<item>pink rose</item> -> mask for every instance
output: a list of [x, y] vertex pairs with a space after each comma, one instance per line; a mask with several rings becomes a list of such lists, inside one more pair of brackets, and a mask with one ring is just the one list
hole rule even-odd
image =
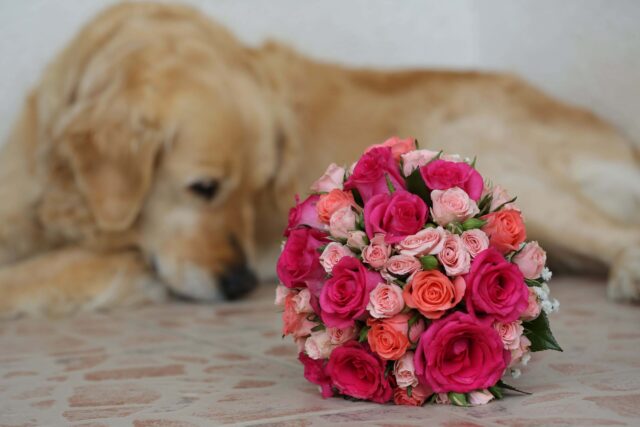
[[329, 336], [331, 344], [335, 346], [340, 345], [356, 337], [356, 331], [355, 327], [339, 328], [334, 328], [330, 327], [326, 329]]
[[403, 163], [403, 172], [406, 177], [410, 176], [413, 171], [427, 164], [437, 156], [438, 152], [427, 150], [414, 150], [406, 153], [401, 156]]
[[526, 336], [522, 335], [519, 341], [519, 346], [515, 349], [511, 351], [511, 361], [509, 367], [515, 366], [521, 362], [526, 365], [525, 355], [528, 355], [531, 342]]
[[468, 396], [468, 402], [473, 406], [479, 406], [484, 405], [488, 403], [495, 398], [491, 392], [486, 389], [478, 390], [470, 392]]
[[369, 242], [365, 232], [358, 230], [349, 232], [347, 239], [347, 246], [355, 250], [361, 251]]
[[423, 385], [418, 384], [418, 385], [412, 388], [411, 396], [409, 396], [407, 388], [395, 388], [393, 396], [395, 405], [412, 406], [422, 406], [427, 399], [434, 393]]
[[292, 300], [294, 304], [295, 310], [298, 313], [313, 313], [313, 309], [310, 304], [311, 298], [311, 294], [309, 290], [305, 288], [306, 289], [301, 289], [298, 293], [293, 296]]
[[474, 257], [489, 247], [489, 240], [487, 235], [482, 230], [478, 229], [471, 229], [473, 230], [464, 231], [461, 236], [462, 242], [464, 246], [471, 256]]
[[434, 221], [438, 224], [444, 226], [452, 222], [457, 222], [461, 223], [470, 218], [476, 215], [479, 211], [475, 201], [471, 200], [465, 191], [457, 187], [454, 187], [447, 190], [433, 190], [431, 194], [433, 205], [431, 212]]
[[378, 233], [382, 233], [386, 235], [385, 239], [387, 243], [398, 243], [408, 236], [415, 234], [423, 227], [427, 219], [427, 206], [421, 198], [404, 190], [399, 190], [390, 195], [386, 193], [376, 194], [365, 204], [364, 213], [365, 228], [368, 236], [371, 237]]
[[328, 193], [320, 196], [316, 204], [316, 209], [318, 217], [323, 223], [329, 223], [332, 215], [339, 210], [346, 207], [357, 207], [351, 192], [343, 191], [336, 189]]
[[276, 295], [275, 299], [274, 304], [278, 306], [284, 306], [285, 302], [285, 299], [291, 291], [290, 289], [280, 284], [276, 286]]
[[304, 366], [304, 377], [311, 383], [319, 385], [321, 389], [323, 398], [333, 397], [333, 393], [331, 383], [331, 379], [326, 370], [326, 364], [324, 360], [314, 360], [300, 351], [298, 359]]
[[447, 274], [451, 276], [456, 276], [468, 273], [470, 268], [470, 264], [471, 258], [464, 245], [460, 236], [450, 233], [446, 234], [442, 251], [438, 253], [437, 258], [444, 268]]
[[465, 393], [494, 386], [503, 374], [510, 360], [510, 353], [503, 348], [503, 343], [495, 330], [485, 322], [480, 321], [471, 315], [458, 311], [432, 323], [420, 339], [416, 349], [414, 361], [416, 374], [421, 384], [426, 384], [435, 392], [452, 392]]
[[421, 175], [428, 188], [432, 190], [446, 190], [454, 187], [458, 187], [465, 191], [471, 199], [477, 202], [480, 198], [484, 187], [483, 179], [479, 173], [472, 167], [466, 163], [462, 162], [455, 162], [437, 159], [420, 168]]
[[378, 147], [370, 150], [364, 154], [356, 164], [352, 174], [348, 178], [344, 186], [346, 190], [357, 189], [365, 204], [374, 195], [388, 192], [387, 183], [387, 176], [396, 190], [404, 189], [405, 185], [404, 180], [401, 175], [398, 164], [393, 157], [391, 148], [385, 147]]
[[329, 241], [326, 238], [326, 234], [314, 229], [304, 227], [291, 230], [289, 237], [285, 244], [277, 263], [277, 274], [281, 282], [288, 288], [300, 288], [307, 287], [311, 288], [312, 292], [319, 287], [324, 279], [325, 273], [320, 263], [318, 249]]
[[350, 341], [341, 346], [334, 349], [325, 370], [331, 378], [334, 387], [342, 394], [359, 399], [369, 400], [379, 403], [387, 403], [392, 397], [392, 389], [385, 375], [385, 363], [361, 344], [354, 341]]
[[296, 296], [296, 292], [291, 292], [285, 299], [284, 311], [282, 316], [283, 322], [283, 329], [282, 331], [283, 335], [292, 335], [296, 338], [305, 337], [311, 334], [311, 329], [317, 324], [307, 319], [308, 315], [307, 313], [300, 313], [296, 311], [296, 304], [293, 298]]
[[504, 344], [504, 348], [509, 350], [513, 350], [520, 347], [520, 337], [522, 336], [524, 329], [520, 321], [514, 321], [506, 323], [498, 322], [494, 322], [493, 327], [495, 328]]
[[329, 225], [330, 234], [336, 238], [344, 239], [348, 238], [350, 232], [356, 229], [357, 216], [351, 208], [347, 206], [338, 210], [332, 214]]
[[290, 209], [289, 214], [287, 227], [283, 236], [288, 237], [293, 229], [297, 228], [303, 225], [319, 229], [323, 229], [324, 225], [320, 220], [317, 213], [316, 206], [319, 200], [319, 195], [311, 195], [303, 202], [299, 204], [299, 197], [296, 195], [296, 206]]
[[520, 211], [514, 203], [506, 203], [513, 199], [502, 186], [497, 185], [491, 189], [486, 192], [491, 194], [492, 198], [490, 206], [490, 211], [494, 211], [502, 206], [506, 209], [510, 209]]
[[518, 319], [528, 306], [529, 292], [522, 275], [517, 266], [507, 261], [502, 254], [492, 247], [478, 254], [471, 265], [471, 270], [466, 277], [467, 287], [466, 302], [468, 313], [479, 316], [490, 316], [501, 322], [511, 322]]
[[331, 274], [333, 268], [343, 257], [348, 256], [355, 256], [353, 252], [347, 247], [339, 243], [335, 242], [330, 242], [325, 248], [320, 256], [320, 262], [324, 269], [328, 274]]
[[538, 297], [536, 293], [533, 289], [529, 287], [528, 290], [529, 294], [528, 299], [528, 305], [524, 312], [522, 313], [521, 318], [522, 320], [527, 321], [535, 320], [539, 316], [541, 312], [541, 306], [538, 300]]
[[424, 320], [420, 317], [414, 324], [409, 327], [409, 331], [408, 334], [410, 342], [414, 344], [417, 343], [420, 337], [424, 331], [426, 327]]
[[395, 161], [399, 161], [402, 155], [416, 149], [415, 139], [411, 138], [401, 139], [398, 137], [391, 137], [383, 143], [370, 146], [365, 152], [366, 153], [375, 148], [386, 147], [390, 148], [392, 152], [392, 155]]
[[391, 253], [391, 247], [385, 243], [385, 237], [383, 234], [379, 234], [372, 238], [370, 244], [362, 249], [362, 258], [364, 262], [368, 264], [373, 268], [378, 270], [384, 267]]
[[530, 279], [535, 279], [539, 278], [546, 263], [546, 252], [539, 246], [538, 242], [533, 241], [526, 244], [523, 249], [514, 256], [511, 260], [519, 267], [525, 278]]
[[320, 331], [318, 332], [312, 332], [305, 342], [305, 351], [307, 355], [313, 359], [324, 359], [328, 358], [331, 353], [333, 346], [331, 342], [329, 334], [325, 331]]
[[414, 387], [418, 385], [418, 380], [415, 374], [414, 359], [414, 352], [409, 351], [394, 363], [394, 374], [398, 387], [402, 388], [406, 388], [410, 386]]
[[344, 168], [339, 166], [332, 162], [328, 167], [324, 174], [316, 181], [311, 185], [311, 190], [318, 193], [327, 193], [335, 189], [341, 190], [343, 188], [343, 184], [345, 172]]
[[445, 230], [441, 227], [435, 228], [426, 228], [413, 235], [408, 236], [398, 243], [397, 248], [401, 254], [414, 256], [418, 257], [426, 255], [435, 255], [441, 251], [444, 244]]
[[343, 257], [333, 268], [333, 276], [326, 281], [320, 293], [320, 306], [322, 319], [326, 326], [333, 327], [346, 328], [354, 325], [356, 319], [361, 319], [366, 312], [366, 307], [369, 300], [369, 295], [376, 285], [382, 281], [381, 276], [377, 273], [369, 271], [356, 257]]
[[401, 254], [393, 256], [386, 261], [385, 267], [388, 272], [396, 276], [405, 276], [410, 275], [417, 271], [421, 270], [421, 264], [419, 260], [412, 256], [408, 255]]
[[401, 312], [404, 307], [404, 302], [402, 292], [402, 288], [396, 285], [387, 283], [379, 283], [372, 291], [369, 296], [369, 302], [367, 306], [367, 309], [372, 317], [377, 318], [387, 318], [392, 317]]

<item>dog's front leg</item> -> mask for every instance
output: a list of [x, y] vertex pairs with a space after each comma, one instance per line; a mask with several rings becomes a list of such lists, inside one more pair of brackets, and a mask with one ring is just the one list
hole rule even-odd
[[16, 264], [0, 267], [0, 318], [8, 318], [23, 315], [33, 315], [56, 316], [84, 310], [109, 308], [118, 306], [133, 305], [165, 299], [166, 293], [163, 286], [157, 282], [146, 266], [140, 254], [135, 251], [124, 251], [109, 253], [100, 253], [80, 248], [66, 248], [49, 252]]

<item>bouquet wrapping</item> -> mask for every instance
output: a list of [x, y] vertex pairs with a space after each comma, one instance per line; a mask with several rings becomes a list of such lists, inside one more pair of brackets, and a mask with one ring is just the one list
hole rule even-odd
[[277, 265], [279, 283], [275, 303], [283, 307], [283, 336], [292, 336], [298, 346], [306, 380], [318, 385], [323, 397], [339, 396], [350, 399], [418, 406], [426, 402], [447, 403], [463, 406], [480, 405], [501, 397], [506, 390], [519, 391], [502, 380], [508, 377], [517, 378], [533, 352], [549, 349], [562, 350], [549, 329], [548, 315], [558, 309], [558, 301], [550, 297], [547, 282], [552, 275], [546, 266], [546, 254], [536, 241], [528, 241], [523, 215], [515, 202], [501, 186], [492, 184], [475, 169], [475, 160], [418, 148], [416, 140], [394, 138], [370, 147], [349, 169], [332, 164], [312, 186], [310, 195], [290, 210], [283, 246]]

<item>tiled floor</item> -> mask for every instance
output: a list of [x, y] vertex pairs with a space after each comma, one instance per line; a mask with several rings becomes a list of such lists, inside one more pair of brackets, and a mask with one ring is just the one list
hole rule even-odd
[[521, 378], [511, 383], [534, 394], [530, 396], [512, 396], [484, 407], [464, 408], [431, 405], [420, 408], [382, 406], [334, 399], [322, 400], [314, 387], [303, 379], [301, 366], [297, 363], [295, 345], [280, 338], [278, 312], [272, 304], [273, 291], [266, 286], [246, 302], [216, 306], [175, 304], [102, 314], [83, 314], [70, 319], [52, 321], [25, 319], [0, 324], [0, 426], [159, 426], [174, 427], [231, 424], [241, 425], [298, 426], [316, 425], [439, 426], [609, 426], [640, 425], [640, 307], [620, 306], [606, 302], [604, 283], [579, 279], [558, 279], [551, 282], [554, 295], [562, 301], [561, 312], [552, 318], [553, 330], [566, 352], [537, 354]]

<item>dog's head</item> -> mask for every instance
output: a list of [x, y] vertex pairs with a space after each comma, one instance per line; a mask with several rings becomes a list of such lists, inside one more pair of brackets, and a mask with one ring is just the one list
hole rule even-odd
[[114, 235], [125, 232], [135, 235], [134, 242], [145, 254], [161, 278], [176, 294], [197, 299], [212, 300], [221, 294], [228, 298], [240, 297], [255, 287], [257, 279], [254, 271], [256, 199], [263, 193], [290, 196], [290, 191], [279, 191], [289, 184], [286, 161], [292, 157], [288, 121], [250, 69], [236, 66], [228, 67], [223, 64], [195, 69], [179, 64], [140, 78], [145, 81], [112, 81], [99, 91], [86, 98], [85, 105], [74, 106], [62, 122], [61, 150], [71, 166], [76, 185], [84, 197], [100, 233]]

